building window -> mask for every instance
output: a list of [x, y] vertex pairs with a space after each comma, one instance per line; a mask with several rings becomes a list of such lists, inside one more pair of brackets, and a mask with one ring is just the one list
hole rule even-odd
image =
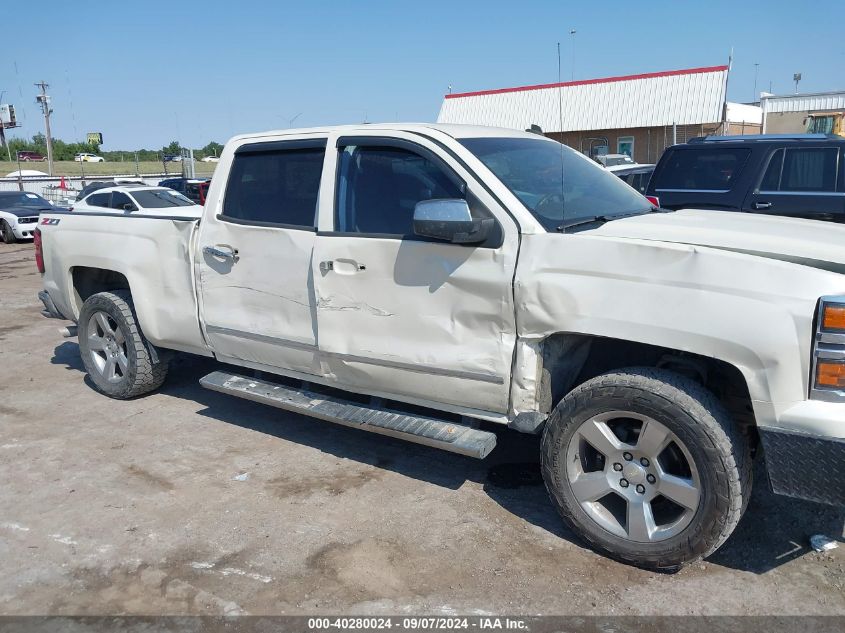
[[835, 125], [835, 118], [833, 115], [827, 116], [813, 115], [809, 115], [807, 119], [807, 124], [806, 131], [810, 133], [833, 134], [833, 130]]
[[627, 136], [623, 137], [617, 137], [617, 153], [621, 154], [625, 154], [633, 159], [634, 153], [634, 136]]

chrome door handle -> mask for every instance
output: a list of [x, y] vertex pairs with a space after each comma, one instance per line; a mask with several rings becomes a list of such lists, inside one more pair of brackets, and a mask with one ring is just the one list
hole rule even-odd
[[771, 208], [772, 204], [773, 203], [767, 202], [756, 202], [752, 204], [753, 208], [758, 210]]
[[231, 259], [233, 262], [238, 260], [238, 249], [225, 250], [211, 246], [204, 246], [202, 251], [206, 254], [215, 257], [225, 259]]

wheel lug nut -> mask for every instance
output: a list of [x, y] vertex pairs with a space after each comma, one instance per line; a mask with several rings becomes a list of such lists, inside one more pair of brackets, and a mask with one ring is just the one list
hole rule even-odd
[[642, 494], [645, 492], [645, 488], [642, 484], [638, 484], [636, 487], [636, 491], [641, 494]]
[[656, 479], [654, 475], [648, 473], [647, 478], [648, 483], [653, 484], [655, 483]]
[[616, 471], [621, 471], [622, 469], [622, 465], [619, 463], [614, 463], [613, 465], [613, 469]]
[[647, 458], [643, 457], [644, 458], [641, 458], [640, 462], [642, 466], [647, 467], [649, 466], [649, 461]]
[[623, 456], [626, 461], [630, 461], [634, 458], [633, 457], [630, 452], [627, 452], [623, 453]]
[[627, 488], [629, 485], [629, 483], [626, 478], [625, 480], [623, 477], [620, 482], [620, 486], [623, 488]]

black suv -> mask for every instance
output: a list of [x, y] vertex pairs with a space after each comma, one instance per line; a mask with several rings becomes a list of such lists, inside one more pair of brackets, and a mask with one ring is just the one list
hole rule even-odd
[[669, 147], [661, 157], [650, 180], [646, 194], [661, 207], [671, 209], [692, 208], [752, 212], [841, 222], [845, 222], [845, 137], [820, 134], [795, 134], [797, 135], [711, 136], [691, 139], [688, 143]]

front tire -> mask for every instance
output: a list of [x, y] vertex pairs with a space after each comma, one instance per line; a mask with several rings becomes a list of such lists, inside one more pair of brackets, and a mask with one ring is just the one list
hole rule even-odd
[[0, 234], [4, 243], [9, 244], [16, 243], [17, 239], [11, 227], [6, 220], [2, 220], [0, 223]]
[[168, 368], [167, 360], [160, 357], [157, 361], [153, 359], [146, 340], [138, 325], [131, 294], [123, 289], [94, 294], [84, 302], [79, 319], [78, 335], [81, 355], [87, 372], [99, 391], [115, 399], [126, 399], [138, 396], [157, 389], [165, 380]]
[[730, 535], [740, 519], [751, 490], [751, 462], [747, 443], [715, 396], [699, 384], [673, 372], [648, 368], [635, 368], [604, 374], [584, 383], [565, 396], [552, 413], [544, 429], [541, 458], [544, 481], [557, 510], [571, 529], [597, 550], [623, 562], [650, 569], [674, 570], [713, 553]]

